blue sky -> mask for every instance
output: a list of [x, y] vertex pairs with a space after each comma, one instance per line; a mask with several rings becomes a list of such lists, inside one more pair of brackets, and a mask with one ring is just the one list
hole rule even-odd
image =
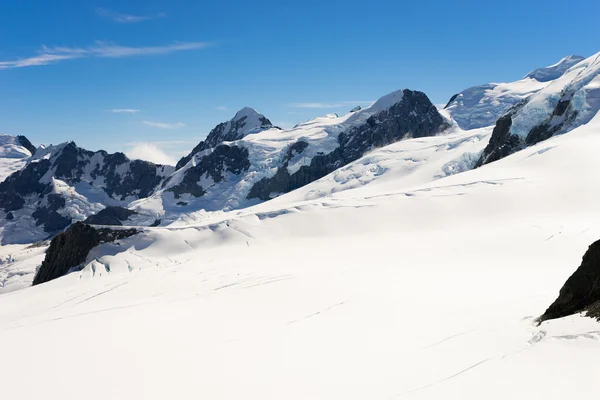
[[358, 103], [372, 101], [395, 89], [408, 88], [425, 91], [434, 103], [445, 103], [453, 93], [480, 83], [517, 80], [534, 68], [552, 64], [568, 54], [591, 55], [600, 51], [597, 29], [598, 1], [511, 0], [503, 1], [335, 1], [233, 1], [133, 0], [129, 1], [77, 0], [5, 0], [0, 4], [0, 132], [25, 135], [38, 145], [73, 140], [90, 150], [126, 151], [131, 154], [174, 159], [188, 151], [218, 123], [229, 119], [243, 106], [252, 106], [283, 127], [331, 112], [344, 113]]

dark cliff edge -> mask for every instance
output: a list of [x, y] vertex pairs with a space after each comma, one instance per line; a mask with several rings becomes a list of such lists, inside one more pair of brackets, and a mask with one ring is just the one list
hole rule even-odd
[[591, 245], [583, 257], [582, 262], [578, 269], [568, 279], [560, 290], [558, 298], [552, 304], [538, 320], [539, 323], [548, 320], [560, 318], [582, 312], [586, 312], [587, 316], [595, 318], [600, 320], [600, 240]]
[[35, 146], [30, 142], [28, 138], [22, 135], [17, 135], [17, 139], [20, 145], [26, 148], [32, 155], [35, 154], [36, 150], [37, 150]]
[[41, 284], [58, 278], [65, 275], [71, 268], [76, 267], [85, 262], [88, 254], [93, 248], [103, 243], [113, 242], [117, 240], [129, 237], [139, 233], [136, 229], [116, 230], [106, 228], [100, 229], [96, 229], [82, 222], [77, 222], [71, 226], [68, 230], [56, 236], [51, 242], [43, 262], [36, 273], [33, 282], [33, 286]]

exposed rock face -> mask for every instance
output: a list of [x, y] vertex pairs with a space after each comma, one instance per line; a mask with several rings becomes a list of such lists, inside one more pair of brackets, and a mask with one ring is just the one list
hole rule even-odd
[[[94, 152], [77, 147], [75, 143], [71, 142], [38, 150], [35, 156], [23, 169], [8, 176], [0, 185], [0, 208], [6, 213], [11, 212], [12, 219], [4, 218], [0, 223], [10, 235], [2, 237], [2, 243], [20, 242], [24, 236], [32, 240], [39, 240], [51, 233], [64, 229], [75, 220], [97, 212], [100, 207], [97, 198], [105, 198], [105, 204], [124, 203], [150, 196], [168, 175], [174, 171], [173, 167], [163, 166], [140, 160], [130, 160], [122, 153], [109, 154], [102, 150]], [[36, 226], [25, 226], [20, 220], [24, 215], [23, 209], [33, 217]], [[112, 211], [108, 210], [99, 218], [108, 218], [111, 212], [113, 218], [109, 221], [115, 223], [120, 220]], [[95, 197], [93, 201], [87, 199], [88, 193]]]
[[578, 116], [579, 112], [572, 107], [572, 94], [564, 94], [557, 103], [552, 112], [546, 120], [534, 126], [524, 138], [511, 132], [511, 128], [514, 116], [527, 104], [527, 100], [514, 107], [506, 114], [498, 120], [488, 144], [476, 166], [477, 167], [496, 161], [525, 148], [546, 140], [570, 126]]
[[51, 191], [51, 186], [47, 183], [42, 183], [41, 180], [51, 166], [51, 162], [45, 159], [28, 165], [27, 167], [20, 171], [15, 172], [0, 183], [0, 208], [7, 212], [21, 209], [25, 203], [24, 197], [32, 194], [36, 194], [42, 197]]
[[32, 155], [36, 152], [36, 148], [26, 137], [21, 135], [17, 135], [17, 140], [21, 146], [22, 146], [28, 150]]
[[53, 239], [47, 252], [44, 260], [37, 272], [33, 281], [33, 286], [47, 282], [65, 275], [70, 269], [84, 263], [90, 250], [102, 243], [110, 242], [132, 236], [138, 233], [136, 229], [122, 230], [100, 229], [95, 229], [83, 223], [77, 222], [65, 232], [60, 234]]
[[[130, 196], [134, 196], [140, 198], [149, 196], [152, 192], [161, 182], [164, 176], [161, 172], [168, 169], [164, 166], [154, 164], [150, 162], [139, 160], [130, 160], [122, 153], [109, 154], [102, 150], [93, 152], [77, 147], [74, 142], [69, 142], [52, 159], [54, 172], [53, 176], [66, 182], [71, 185], [78, 183], [84, 179], [93, 180], [100, 178], [104, 180], [103, 190], [110, 196], [120, 199]], [[92, 166], [92, 170], [87, 175], [85, 170]]]
[[554, 81], [543, 90], [529, 97], [507, 112], [503, 117], [498, 120], [489, 145], [479, 161], [478, 166], [500, 159], [528, 146], [534, 145], [557, 135], [566, 133], [590, 121], [600, 109], [600, 90], [595, 82], [600, 74], [600, 63], [597, 56], [581, 61], [579, 57], [572, 57], [563, 60], [558, 64], [549, 68], [553, 71], [545, 72], [539, 70], [532, 72], [531, 78], [544, 79], [558, 75], [564, 78], [558, 81]]
[[597, 318], [600, 317], [600, 240], [591, 245], [583, 257], [581, 265], [567, 281], [561, 289], [558, 297], [554, 302], [539, 319], [539, 323], [546, 320], [560, 318], [587, 310], [590, 315]]
[[47, 195], [46, 200], [46, 206], [40, 206], [33, 212], [32, 216], [36, 221], [37, 226], [44, 224], [44, 232], [55, 232], [63, 229], [71, 223], [71, 218], [65, 217], [57, 212], [60, 209], [65, 206], [66, 202], [64, 198], [57, 194], [52, 193]]
[[233, 119], [227, 122], [222, 123], [218, 125], [210, 132], [205, 141], [200, 142], [192, 151], [190, 154], [180, 160], [176, 165], [176, 169], [180, 169], [188, 163], [194, 155], [202, 151], [216, 147], [220, 144], [227, 141], [233, 141], [241, 139], [249, 133], [258, 132], [262, 130], [273, 128], [272, 124], [264, 115], [260, 114], [251, 108], [245, 107], [237, 113]]
[[499, 160], [511, 154], [524, 148], [526, 143], [518, 136], [511, 134], [510, 129], [512, 125], [512, 116], [522, 108], [525, 103], [523, 102], [516, 105], [497, 121], [491, 136], [489, 142], [475, 166], [477, 168], [485, 164]]
[[186, 170], [181, 183], [169, 189], [178, 198], [181, 194], [188, 193], [195, 197], [200, 197], [204, 195], [205, 190], [200, 182], [203, 177], [210, 184], [218, 183], [223, 180], [226, 173], [231, 173], [238, 175], [249, 168], [250, 164], [248, 159], [249, 153], [246, 148], [235, 146], [219, 145], [206, 155], [202, 157], [196, 165]]
[[368, 118], [364, 124], [350, 128], [347, 132], [340, 133], [338, 137], [339, 147], [330, 153], [313, 157], [309, 165], [300, 167], [293, 175], [288, 172], [288, 163], [291, 157], [289, 151], [300, 152], [304, 150], [308, 144], [299, 142], [289, 149], [287, 157], [284, 157], [282, 165], [274, 176], [270, 178], [265, 178], [255, 184], [251, 189], [248, 195], [249, 199], [256, 198], [265, 201], [279, 194], [288, 192], [308, 184], [361, 157], [369, 151], [409, 137], [415, 138], [435, 135], [448, 127], [447, 123], [424, 93], [416, 91], [404, 90], [402, 100], [394, 104], [390, 107]]
[[92, 225], [106, 225], [123, 226], [122, 221], [126, 221], [130, 216], [137, 214], [136, 212], [122, 207], [114, 206], [109, 206], [97, 213], [87, 218], [84, 223]]

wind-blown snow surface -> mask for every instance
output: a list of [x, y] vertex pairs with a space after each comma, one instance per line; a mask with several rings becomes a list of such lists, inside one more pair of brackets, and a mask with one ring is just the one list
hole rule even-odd
[[0, 134], [0, 182], [15, 171], [19, 170], [25, 166], [28, 158], [31, 157], [31, 153], [19, 143], [16, 136]]
[[568, 56], [551, 66], [534, 70], [525, 76], [522, 80], [508, 83], [491, 83], [469, 88], [458, 94], [450, 100], [445, 109], [462, 129], [475, 129], [495, 124], [497, 120], [513, 106], [523, 100], [545, 88], [552, 81], [559, 78], [570, 68], [585, 58], [578, 56]]
[[[342, 399], [451, 399], [566, 398], [574, 395], [589, 399], [600, 390], [596, 367], [600, 354], [600, 326], [595, 321], [578, 316], [534, 326], [533, 321], [551, 303], [566, 278], [575, 270], [589, 244], [600, 237], [600, 214], [596, 171], [600, 171], [600, 117], [588, 124], [479, 169], [424, 183], [390, 177], [405, 170], [390, 168], [380, 181], [305, 201], [295, 191], [249, 209], [219, 214], [201, 224], [166, 228], [147, 228], [142, 235], [94, 249], [85, 269], [49, 283], [0, 296], [0, 342], [4, 344], [0, 366], [3, 395], [10, 399], [49, 398], [105, 398]], [[478, 151], [474, 142], [466, 142], [465, 150]], [[335, 181], [331, 175], [311, 186]], [[429, 154], [438, 164], [448, 162]]]

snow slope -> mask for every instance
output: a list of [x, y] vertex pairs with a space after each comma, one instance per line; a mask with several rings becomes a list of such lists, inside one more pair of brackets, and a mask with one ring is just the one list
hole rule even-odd
[[[141, 235], [95, 248], [83, 270], [43, 285], [0, 296], [0, 342], [5, 344], [0, 365], [3, 394], [13, 399], [46, 398], [105, 398], [342, 399], [483, 399], [531, 398], [558, 399], [572, 397], [593, 398], [600, 389], [595, 367], [600, 356], [599, 323], [577, 316], [536, 326], [532, 322], [553, 301], [560, 286], [575, 269], [588, 245], [600, 237], [600, 210], [597, 205], [600, 188], [591, 184], [600, 169], [600, 119], [598, 115], [586, 125], [475, 170], [424, 183], [392, 177], [405, 175], [404, 167], [390, 168], [381, 180], [307, 200], [293, 192], [248, 209], [221, 213], [200, 223], [164, 228], [147, 228]], [[435, 154], [440, 147], [435, 142], [420, 154], [440, 164], [448, 162]], [[329, 176], [305, 188], [338, 185], [333, 177]], [[477, 151], [475, 143], [466, 141], [464, 151]]]
[[529, 73], [522, 80], [508, 83], [491, 83], [470, 88], [456, 95], [450, 100], [445, 109], [462, 129], [474, 129], [492, 125], [514, 105], [545, 88], [550, 82], [561, 77], [569, 68], [583, 60], [583, 57], [575, 56], [570, 56], [564, 58], [554, 65], [544, 68], [537, 69]]
[[23, 146], [19, 142], [17, 137], [12, 135], [0, 134], [0, 182], [4, 180], [8, 176], [14, 172], [24, 167], [28, 158], [32, 155], [29, 150]]

